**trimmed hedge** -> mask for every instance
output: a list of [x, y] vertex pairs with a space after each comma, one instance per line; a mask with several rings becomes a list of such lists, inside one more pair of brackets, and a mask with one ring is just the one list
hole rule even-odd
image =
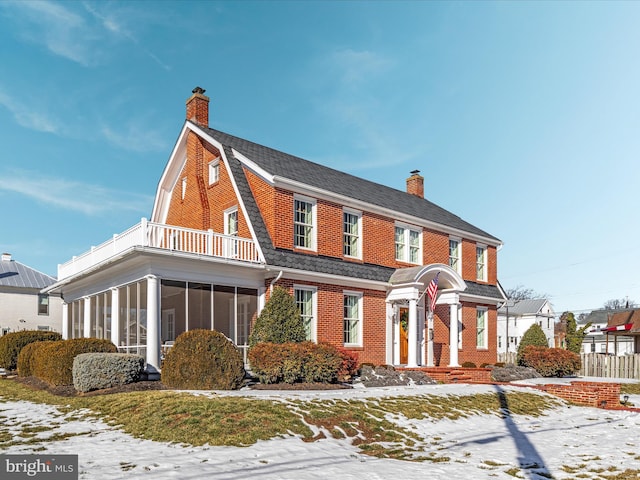
[[18, 356], [23, 347], [31, 343], [40, 341], [59, 340], [62, 338], [59, 332], [30, 330], [28, 331], [12, 332], [0, 337], [0, 368], [4, 368], [8, 370], [15, 370], [17, 367]]
[[579, 355], [564, 349], [543, 347], [530, 345], [522, 351], [521, 364], [522, 366], [534, 368], [542, 377], [561, 377], [574, 374], [581, 369], [581, 360]]
[[357, 359], [350, 353], [327, 343], [317, 344], [307, 341], [299, 343], [292, 342], [279, 344], [271, 343], [260, 343], [251, 348], [248, 356], [252, 371], [261, 382], [266, 384], [308, 382], [334, 383], [339, 380], [346, 380], [357, 372]]
[[168, 352], [163, 363], [161, 373], [161, 381], [168, 387], [182, 389], [209, 390], [213, 389], [228, 390], [237, 389], [242, 386], [245, 374], [243, 358], [241, 353], [231, 341], [223, 334], [217, 331], [198, 329], [185, 332], [177, 337], [174, 345]]
[[31, 363], [32, 374], [52, 385], [58, 386], [65, 385], [73, 385], [73, 363], [76, 356], [83, 353], [103, 352], [110, 353], [118, 352], [116, 346], [108, 340], [92, 338], [78, 338], [73, 339], [51, 342], [40, 344], [32, 354], [33, 356]]
[[40, 346], [53, 342], [50, 339], [49, 341], [33, 342], [23, 347], [18, 356], [17, 367], [18, 375], [22, 377], [28, 377], [33, 375], [33, 366], [34, 356]]
[[145, 367], [145, 360], [141, 355], [117, 353], [84, 353], [76, 356], [73, 362], [72, 374], [74, 387], [77, 391], [85, 392], [138, 382]]

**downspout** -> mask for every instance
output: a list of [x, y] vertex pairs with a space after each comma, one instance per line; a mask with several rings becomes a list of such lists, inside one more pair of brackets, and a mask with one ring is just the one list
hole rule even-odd
[[273, 291], [274, 284], [282, 277], [283, 273], [282, 269], [275, 278], [270, 282], [270, 286], [269, 288], [270, 296]]

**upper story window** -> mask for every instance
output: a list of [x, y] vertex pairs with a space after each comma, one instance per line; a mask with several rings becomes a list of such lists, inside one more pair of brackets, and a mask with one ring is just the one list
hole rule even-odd
[[343, 213], [343, 255], [350, 257], [362, 258], [361, 247], [361, 213], [345, 210]]
[[220, 160], [221, 159], [217, 158], [208, 163], [208, 173], [209, 185], [219, 182], [220, 164]]
[[400, 226], [396, 225], [395, 230], [395, 256], [396, 260], [409, 263], [420, 264], [420, 232], [417, 230], [407, 226]]
[[187, 177], [185, 177], [182, 179], [181, 190], [181, 198], [183, 201], [186, 195], [187, 185]]
[[316, 341], [316, 311], [317, 311], [315, 299], [317, 290], [315, 287], [301, 286], [294, 286], [294, 296], [296, 304], [300, 312], [306, 334], [306, 339], [310, 341]]
[[344, 292], [344, 345], [362, 345], [362, 294], [358, 292]]
[[487, 308], [482, 307], [478, 307], [476, 311], [476, 334], [477, 342], [476, 344], [477, 348], [488, 348], [488, 340], [487, 317]]
[[315, 249], [316, 242], [315, 239], [315, 208], [316, 204], [315, 200], [301, 197], [294, 199], [294, 246], [309, 249]]
[[461, 273], [461, 260], [460, 249], [461, 243], [459, 239], [455, 238], [449, 238], [449, 266], [454, 270], [459, 273]]
[[237, 236], [238, 234], [238, 210], [236, 206], [232, 208], [225, 211], [224, 224], [224, 230], [226, 235]]
[[43, 294], [38, 294], [38, 315], [49, 315], [49, 295]]
[[476, 245], [476, 280], [487, 281], [487, 250], [486, 246], [482, 245]]

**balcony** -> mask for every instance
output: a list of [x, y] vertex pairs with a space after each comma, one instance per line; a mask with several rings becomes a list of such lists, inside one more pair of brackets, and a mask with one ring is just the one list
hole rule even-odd
[[58, 266], [58, 280], [62, 280], [95, 266], [106, 260], [135, 247], [146, 247], [194, 254], [253, 263], [262, 263], [255, 242], [249, 239], [215, 233], [211, 230], [204, 231], [150, 222], [143, 218], [140, 223], [96, 247]]

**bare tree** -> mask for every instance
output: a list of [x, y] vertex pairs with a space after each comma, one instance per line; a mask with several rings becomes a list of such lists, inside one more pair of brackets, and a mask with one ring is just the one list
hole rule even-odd
[[606, 301], [603, 305], [605, 309], [609, 310], [613, 310], [629, 308], [634, 308], [639, 305], [634, 301], [627, 298], [622, 299], [611, 299]]
[[542, 298], [546, 298], [549, 296], [544, 293], [539, 293], [530, 288], [526, 288], [520, 284], [516, 286], [505, 290], [507, 297], [511, 300], [519, 301], [520, 300]]

